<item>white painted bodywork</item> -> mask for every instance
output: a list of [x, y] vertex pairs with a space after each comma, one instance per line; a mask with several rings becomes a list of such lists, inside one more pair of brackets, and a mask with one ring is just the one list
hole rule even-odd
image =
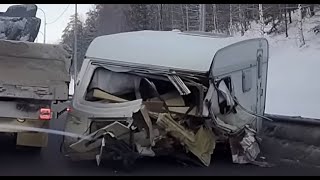
[[201, 72], [207, 72], [209, 69], [215, 54], [220, 49], [236, 42], [238, 42], [231, 38], [221, 38], [206, 36], [200, 36], [192, 35], [180, 32], [168, 31], [138, 31], [136, 32], [132, 32], [101, 36], [94, 39], [88, 48], [86, 55], [87, 58], [101, 59], [105, 60], [120, 61], [128, 63], [133, 63], [165, 67], [178, 69], [182, 69]]
[[[238, 42], [228, 38], [216, 38], [176, 32], [138, 31], [134, 32], [116, 34], [98, 37], [91, 43], [87, 51], [86, 56], [76, 81], [76, 88], [72, 103], [73, 111], [69, 112], [69, 117], [66, 126], [66, 131], [79, 134], [88, 133], [87, 130], [90, 125], [91, 118], [105, 118], [111, 121], [116, 121], [115, 118], [131, 118], [133, 113], [141, 109], [142, 99], [121, 103], [103, 104], [86, 101], [85, 97], [87, 89], [96, 68], [103, 67], [116, 72], [127, 72], [131, 70], [137, 70], [156, 75], [164, 74], [173, 71], [191, 75], [196, 74], [207, 80], [231, 76], [234, 89], [234, 93], [240, 103], [246, 108], [258, 114], [263, 114], [264, 110], [267, 62], [268, 60], [268, 42], [264, 39], [254, 39]], [[242, 86], [242, 73], [247, 69], [251, 70], [248, 74], [251, 86], [249, 91], [243, 93]], [[258, 51], [262, 50], [261, 68], [262, 76], [258, 79]], [[65, 138], [67, 144], [76, 143], [76, 139]], [[263, 93], [259, 95], [260, 89], [264, 89]]]
[[[231, 77], [233, 84], [234, 94], [235, 96], [241, 104], [243, 106], [250, 111], [263, 116], [265, 109], [266, 86], [267, 84], [267, 74], [269, 54], [268, 44], [267, 40], [263, 39], [251, 39], [236, 43], [221, 49], [216, 53], [210, 73], [210, 75], [216, 78]], [[247, 75], [251, 76], [251, 89], [245, 93], [243, 90], [243, 74], [247, 71]], [[261, 121], [258, 121], [257, 128], [260, 129], [261, 127]], [[261, 64], [259, 66], [258, 57], [261, 54], [261, 58], [260, 60]], [[258, 73], [260, 67], [260, 76]]]

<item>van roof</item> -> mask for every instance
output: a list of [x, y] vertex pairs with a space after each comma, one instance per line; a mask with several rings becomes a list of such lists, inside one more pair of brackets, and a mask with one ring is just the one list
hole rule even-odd
[[130, 32], [108, 35], [102, 36], [95, 38], [88, 48], [86, 55], [87, 58], [92, 58], [119, 61], [127, 63], [132, 63], [145, 64], [157, 66], [172, 67], [170, 68], [189, 70], [200, 72], [207, 72], [217, 51], [227, 46], [237, 42], [234, 38], [219, 36], [215, 35], [211, 36], [207, 34], [203, 34], [188, 32], [188, 33], [176, 31], [136, 31], [134, 32]]

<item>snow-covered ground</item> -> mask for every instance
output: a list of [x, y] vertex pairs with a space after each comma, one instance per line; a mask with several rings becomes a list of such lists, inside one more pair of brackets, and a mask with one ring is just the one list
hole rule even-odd
[[[303, 22], [303, 28], [306, 45], [300, 48], [298, 47], [297, 32], [297, 13], [292, 14], [292, 18], [293, 22], [288, 25], [288, 33], [290, 37], [286, 38], [284, 33], [264, 37], [268, 39], [270, 47], [270, 53], [267, 88], [266, 113], [283, 115], [300, 116], [312, 118], [320, 118], [320, 90], [320, 81], [317, 79], [320, 78], [320, 33], [316, 36], [310, 29], [320, 23], [320, 13], [318, 12], [311, 18], [305, 18]], [[255, 23], [251, 23], [251, 29], [242, 37], [236, 36], [233, 38], [243, 39], [259, 37], [259, 25]], [[70, 85], [70, 95], [74, 92], [73, 79]]]
[[[267, 88], [266, 105], [266, 113], [275, 114], [300, 116], [312, 118], [320, 118], [320, 91], [320, 70], [320, 33], [316, 36], [310, 29], [320, 24], [320, 14], [318, 11], [315, 17], [309, 18], [305, 18], [303, 22], [303, 28], [306, 45], [300, 48], [298, 47], [297, 32], [298, 28], [297, 23], [297, 15], [295, 12], [292, 17], [294, 21], [289, 25], [288, 33], [289, 37], [287, 39], [284, 33], [274, 35], [266, 36], [269, 42], [270, 48], [270, 53]], [[258, 24], [252, 24], [252, 30], [245, 34], [246, 38], [259, 37]]]

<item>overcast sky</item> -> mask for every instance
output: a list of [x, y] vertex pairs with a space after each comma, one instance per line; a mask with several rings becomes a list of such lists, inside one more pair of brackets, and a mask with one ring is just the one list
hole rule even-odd
[[[63, 30], [66, 26], [69, 21], [70, 16], [74, 14], [75, 10], [75, 4], [70, 4], [69, 7], [68, 6], [68, 4], [35, 4], [44, 11], [46, 15], [47, 23], [50, 23], [54, 21], [63, 13], [63, 15], [55, 22], [51, 24], [47, 24], [46, 31], [46, 43], [58, 43], [60, 40], [62, 33]], [[78, 4], [78, 12], [81, 19], [85, 19], [86, 15], [85, 15], [87, 11], [93, 7], [93, 4]], [[44, 30], [44, 15], [42, 11], [38, 9], [36, 17], [41, 18], [41, 24], [40, 31], [38, 35], [37, 40], [39, 42], [43, 42], [43, 34], [42, 34]], [[15, 4], [0, 4], [0, 11], [2, 12], [6, 11], [9, 6], [14, 5]], [[65, 11], [65, 10], [68, 7], [69, 8]]]

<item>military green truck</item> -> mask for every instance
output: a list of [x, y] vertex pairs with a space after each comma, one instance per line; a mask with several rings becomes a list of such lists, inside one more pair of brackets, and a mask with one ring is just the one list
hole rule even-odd
[[[60, 45], [34, 43], [40, 27], [41, 20], [36, 17], [37, 5], [16, 5], [8, 8], [6, 12], [0, 13], [0, 132], [16, 136], [16, 145], [24, 147], [33, 147], [38, 150], [47, 145], [48, 137], [46, 133], [40, 132], [32, 132], [24, 130], [23, 127], [49, 128], [50, 121], [57, 114], [52, 109], [53, 104], [68, 100], [68, 94], [70, 78], [69, 71], [71, 63], [70, 52], [67, 47]], [[8, 129], [8, 126], [15, 127]]]

